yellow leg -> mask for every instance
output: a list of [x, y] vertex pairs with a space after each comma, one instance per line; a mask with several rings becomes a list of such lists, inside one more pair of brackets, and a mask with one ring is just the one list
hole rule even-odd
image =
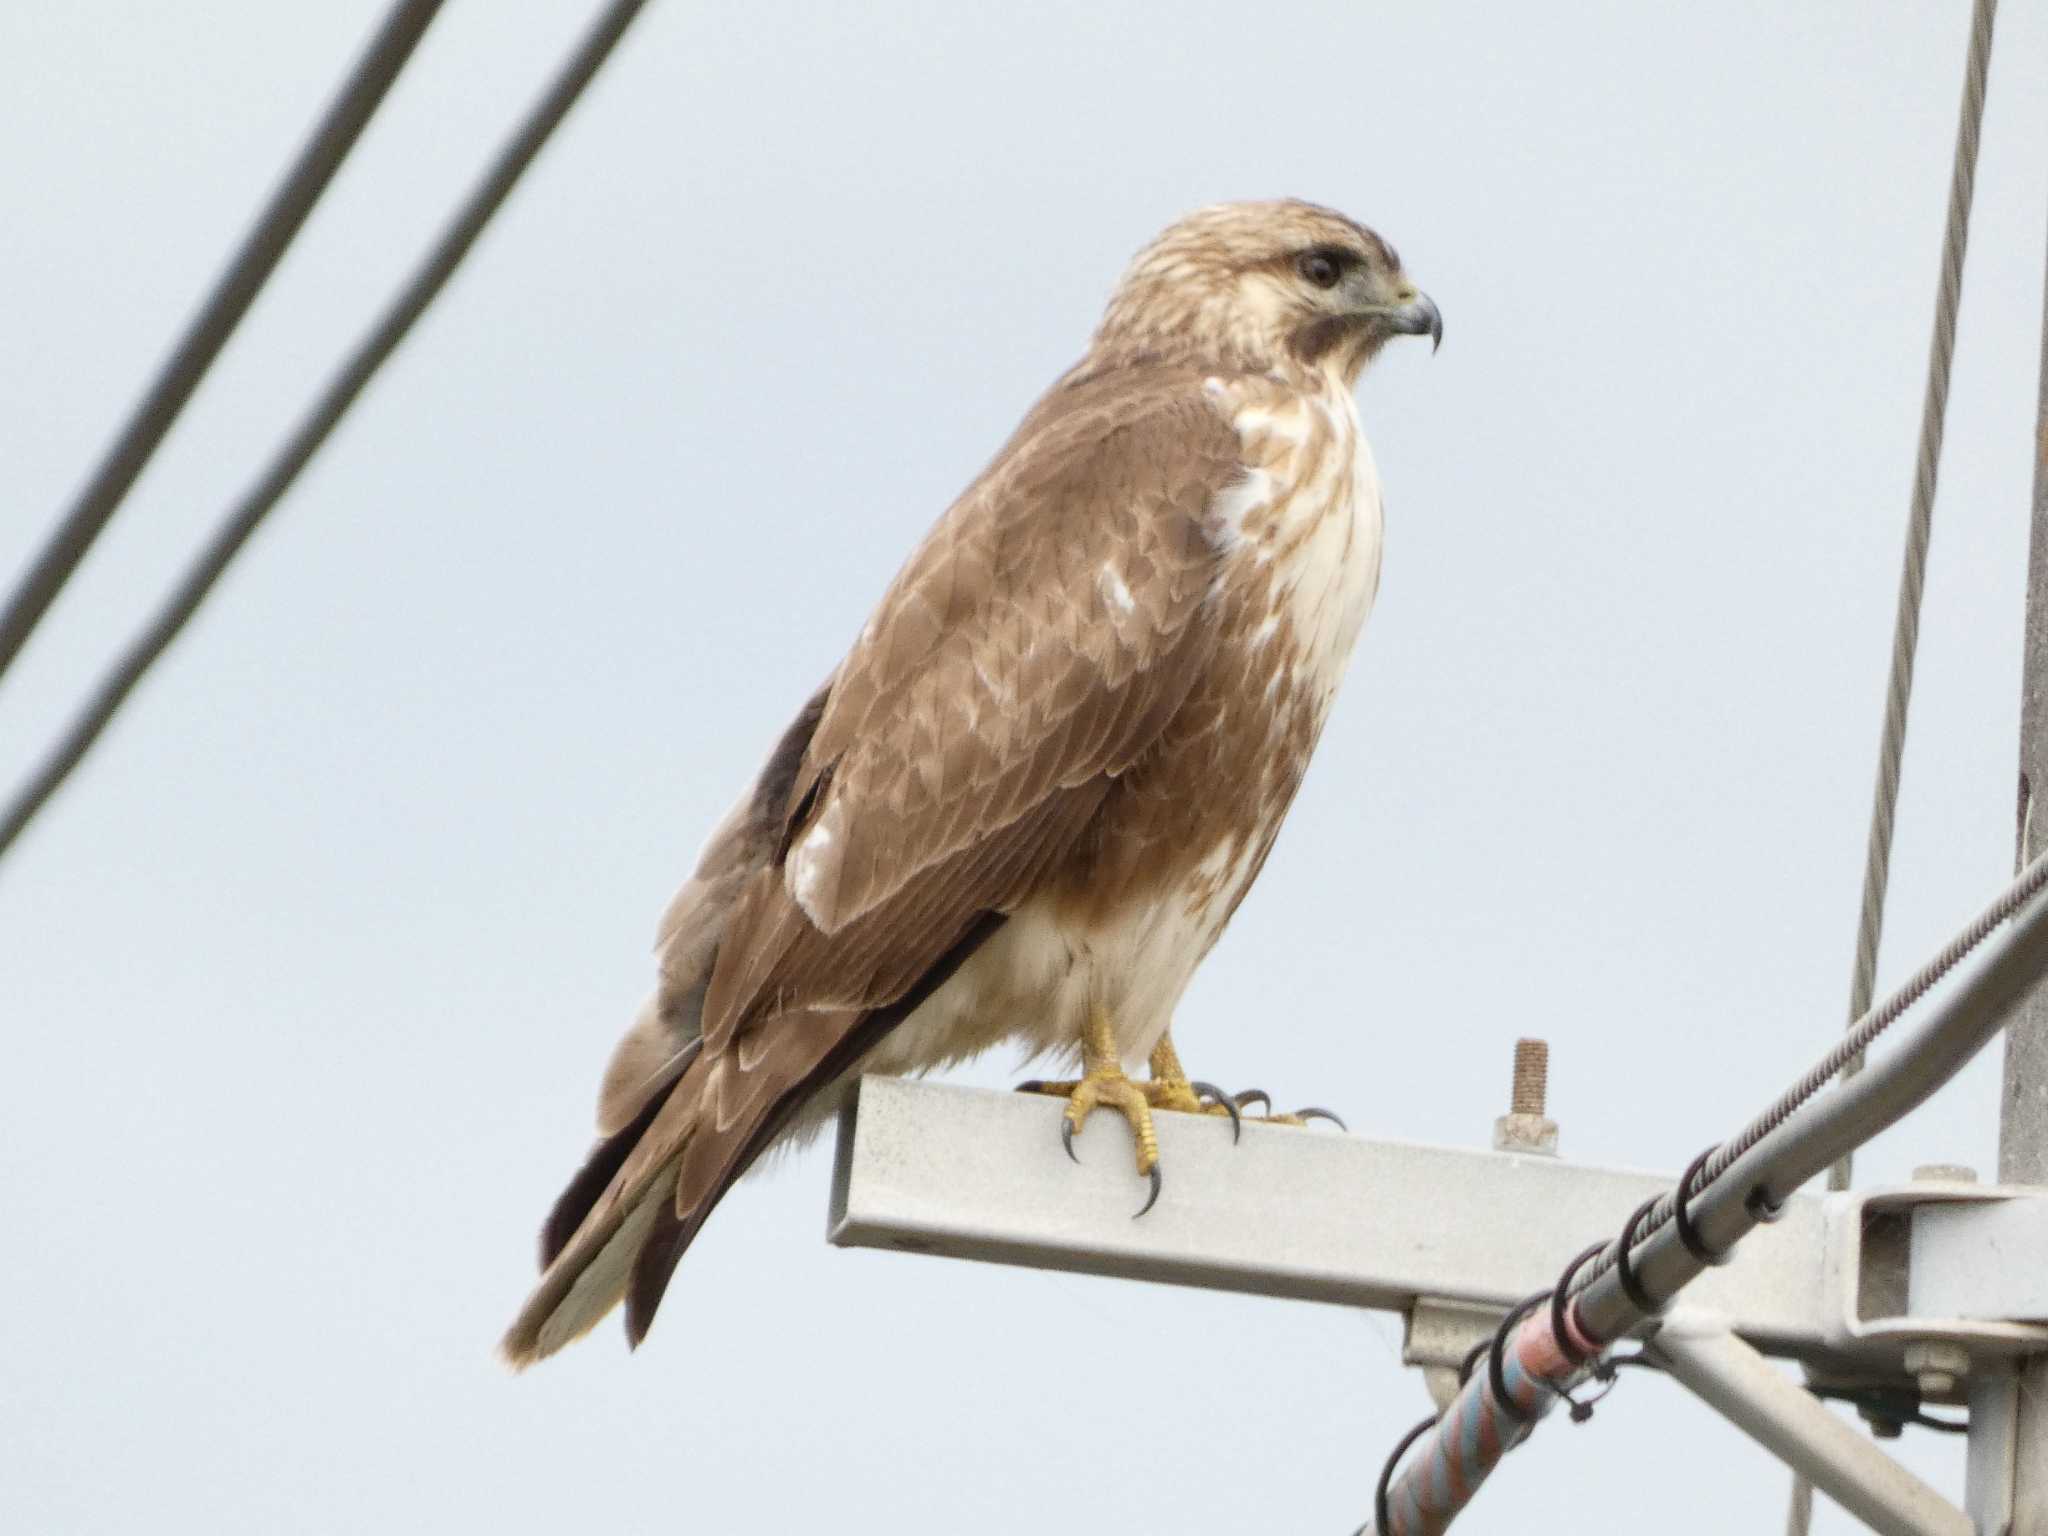
[[1162, 1185], [1157, 1138], [1151, 1112], [1155, 1109], [1229, 1116], [1235, 1141], [1240, 1123], [1239, 1106], [1215, 1086], [1189, 1080], [1168, 1035], [1163, 1035], [1149, 1058], [1151, 1080], [1135, 1084], [1123, 1071], [1114, 1036], [1114, 1023], [1106, 1009], [1094, 1007], [1082, 1038], [1083, 1075], [1079, 1080], [1058, 1082], [1032, 1081], [1020, 1085], [1020, 1090], [1068, 1098], [1061, 1137], [1070, 1157], [1074, 1156], [1072, 1138], [1095, 1108], [1106, 1105], [1116, 1108], [1130, 1123], [1136, 1143], [1138, 1172], [1151, 1179], [1151, 1194], [1137, 1215], [1144, 1215], [1157, 1199]]
[[1142, 1087], [1132, 1082], [1123, 1071], [1114, 1037], [1114, 1024], [1106, 1008], [1093, 1007], [1083, 1039], [1083, 1077], [1069, 1096], [1065, 1117], [1069, 1143], [1095, 1108], [1105, 1105], [1119, 1109], [1130, 1125], [1137, 1144], [1137, 1172], [1150, 1176], [1158, 1164], [1158, 1146], [1148, 1098]]
[[1131, 1081], [1122, 1068], [1115, 1040], [1114, 1022], [1105, 1007], [1093, 1007], [1082, 1037], [1083, 1076], [1075, 1082], [1035, 1082], [1022, 1085], [1024, 1089], [1068, 1098], [1062, 1125], [1062, 1138], [1070, 1157], [1074, 1157], [1072, 1139], [1096, 1107], [1107, 1106], [1117, 1109], [1130, 1125], [1136, 1142], [1137, 1172], [1151, 1179], [1152, 1193], [1138, 1214], [1145, 1214], [1156, 1200], [1161, 1187], [1158, 1146], [1147, 1088]]
[[1221, 1107], [1204, 1105], [1189, 1078], [1171, 1041], [1169, 1033], [1163, 1035], [1149, 1058], [1151, 1081], [1146, 1085], [1149, 1099], [1154, 1106], [1186, 1113], [1201, 1113], [1213, 1107], [1222, 1112]]
[[1190, 1080], [1172, 1043], [1169, 1031], [1161, 1037], [1150, 1058], [1151, 1081], [1144, 1085], [1149, 1101], [1154, 1108], [1163, 1108], [1179, 1112], [1229, 1116], [1233, 1124], [1233, 1140], [1237, 1139], [1240, 1117], [1238, 1105], [1220, 1089], [1211, 1084]]
[[[1143, 1094], [1150, 1108], [1187, 1113], [1228, 1114], [1231, 1106], [1227, 1106], [1220, 1091], [1206, 1084], [1196, 1084], [1189, 1079], [1168, 1036], [1164, 1036], [1149, 1057], [1150, 1080], [1132, 1085]], [[1079, 1081], [1033, 1081], [1020, 1085], [1020, 1090], [1070, 1097], [1080, 1085]], [[1092, 1059], [1084, 1041], [1084, 1065]], [[1213, 1096], [1204, 1100], [1204, 1090]]]

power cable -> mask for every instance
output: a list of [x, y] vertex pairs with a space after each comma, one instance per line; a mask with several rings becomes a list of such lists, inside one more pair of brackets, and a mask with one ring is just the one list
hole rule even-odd
[[420, 264], [180, 578], [170, 595], [98, 684], [51, 751], [0, 815], [0, 859], [76, 768], [146, 672], [182, 630], [228, 566], [456, 270], [480, 233], [614, 48], [646, 0], [612, 0], [588, 30]]
[[[1948, 394], [1997, 0], [1975, 0], [1956, 143], [1910, 514], [1897, 606], [1877, 776], [1870, 821], [1848, 1016], [1852, 1024], [1867, 1012], [1874, 992], [1876, 965], [1882, 935], [1892, 843]], [[1812, 1486], [1795, 1473], [1788, 1510], [1786, 1536], [1806, 1536], [1811, 1524]], [[1827, 1188], [1846, 1191], [1853, 1178], [1853, 1151], [1829, 1168]], [[1853, 1076], [1861, 1067], [1861, 1055], [1852, 1055], [1843, 1065], [1843, 1076]]]
[[442, 0], [398, 0], [359, 59], [298, 156], [88, 480], [0, 610], [0, 676], [4, 674], [32, 632], [114, 514], [281, 259], [441, 7]]
[[[1908, 530], [1897, 607], [1877, 780], [1873, 800], [1848, 1017], [1852, 1023], [1869, 1010], [1881, 937], [1902, 759], [1914, 675], [1918, 634], [1966, 251], [1976, 165], [1997, 0], [1976, 0], [1952, 175], [1946, 227]], [[1846, 1189], [1851, 1171], [1849, 1158], [1830, 1170], [1830, 1189]], [[1852, 1076], [1861, 1063], [1852, 1057], [1844, 1072]]]

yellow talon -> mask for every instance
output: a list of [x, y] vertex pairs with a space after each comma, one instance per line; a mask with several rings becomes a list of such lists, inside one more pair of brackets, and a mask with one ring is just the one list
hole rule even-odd
[[1115, 1042], [1114, 1024], [1106, 1008], [1094, 1006], [1082, 1038], [1083, 1076], [1074, 1082], [1039, 1082], [1023, 1085], [1027, 1090], [1068, 1098], [1060, 1133], [1069, 1156], [1078, 1162], [1072, 1139], [1096, 1107], [1107, 1106], [1117, 1109], [1130, 1125], [1136, 1142], [1137, 1171], [1151, 1180], [1151, 1193], [1137, 1215], [1144, 1215], [1156, 1201], [1162, 1186], [1157, 1138], [1151, 1115], [1153, 1084], [1137, 1085], [1123, 1071]]
[[1241, 1118], [1239, 1107], [1230, 1096], [1212, 1084], [1190, 1080], [1180, 1061], [1169, 1034], [1162, 1035], [1148, 1062], [1153, 1079], [1144, 1086], [1151, 1106], [1179, 1112], [1228, 1116], [1232, 1120], [1233, 1143], [1241, 1137]]
[[1107, 1068], [1088, 1072], [1070, 1095], [1063, 1122], [1063, 1137], [1072, 1156], [1071, 1140], [1095, 1108], [1105, 1105], [1118, 1109], [1130, 1125], [1137, 1145], [1137, 1171], [1142, 1175], [1152, 1175], [1158, 1164], [1158, 1145], [1147, 1095], [1140, 1086], [1132, 1082], [1114, 1063]]
[[[1092, 1010], [1082, 1039], [1083, 1077], [1067, 1082], [1032, 1081], [1020, 1085], [1020, 1090], [1067, 1098], [1061, 1126], [1062, 1142], [1070, 1158], [1079, 1161], [1072, 1140], [1094, 1110], [1105, 1105], [1117, 1109], [1131, 1126], [1136, 1145], [1138, 1173], [1151, 1177], [1152, 1193], [1137, 1215], [1144, 1215], [1157, 1199], [1162, 1185], [1157, 1137], [1152, 1115], [1154, 1108], [1192, 1114], [1227, 1115], [1232, 1121], [1233, 1142], [1241, 1135], [1241, 1105], [1218, 1087], [1189, 1079], [1168, 1036], [1163, 1035], [1150, 1057], [1150, 1081], [1134, 1083], [1123, 1070], [1110, 1014], [1099, 1006]], [[1285, 1123], [1301, 1124], [1296, 1117], [1273, 1117]], [[1311, 1116], [1323, 1111], [1304, 1111]]]
[[[1254, 1099], [1264, 1101], [1270, 1110], [1270, 1098], [1260, 1089], [1232, 1096], [1211, 1084], [1189, 1080], [1168, 1034], [1162, 1036], [1149, 1061], [1153, 1081], [1145, 1085], [1152, 1106], [1193, 1113], [1226, 1114], [1232, 1119], [1234, 1141], [1240, 1132], [1242, 1112]], [[1272, 1113], [1254, 1118], [1261, 1123], [1301, 1127], [1316, 1119], [1328, 1120], [1344, 1130], [1345, 1122], [1332, 1111], [1318, 1107], [1309, 1107], [1285, 1114]]]

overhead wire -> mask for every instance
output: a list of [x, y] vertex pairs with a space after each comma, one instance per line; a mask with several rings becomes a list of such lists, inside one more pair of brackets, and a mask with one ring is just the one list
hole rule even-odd
[[[1975, 0], [1952, 168], [1934, 320], [1906, 540], [1897, 603], [1878, 766], [1868, 833], [1848, 1014], [1851, 1028], [1870, 1008], [1883, 929], [1890, 862], [1949, 389], [1997, 0]], [[1788, 1510], [1786, 1536], [1806, 1536], [1811, 1524], [1812, 1487], [1804, 1477], [1794, 1474]], [[1853, 1179], [1853, 1151], [1828, 1169], [1827, 1188], [1846, 1191]], [[1845, 1060], [1842, 1073], [1852, 1077], [1861, 1067], [1860, 1053]]]
[[0, 677], [4, 673], [119, 507], [282, 258], [442, 6], [442, 0], [400, 0], [390, 10], [263, 209], [83, 486], [0, 608]]
[[[1959, 125], [1957, 133], [1916, 465], [1897, 605], [1878, 768], [1869, 828], [1848, 1017], [1852, 1024], [1869, 1010], [1882, 934], [1892, 844], [1942, 446], [1997, 0], [1975, 0]], [[1830, 1188], [1846, 1188], [1852, 1169], [1846, 1158], [1830, 1172]], [[1844, 1070], [1853, 1076], [1858, 1062], [1852, 1057]]]
[[180, 577], [169, 596], [103, 676], [51, 750], [0, 813], [0, 859], [68, 779], [154, 662], [168, 649], [234, 559], [453, 274], [487, 224], [613, 50], [646, 0], [612, 0], [591, 24], [418, 265]]

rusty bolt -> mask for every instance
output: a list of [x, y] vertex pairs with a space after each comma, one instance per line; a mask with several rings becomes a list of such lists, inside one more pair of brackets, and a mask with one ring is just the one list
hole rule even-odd
[[1544, 1040], [1525, 1038], [1516, 1042], [1509, 1112], [1495, 1121], [1493, 1144], [1496, 1151], [1556, 1155], [1559, 1129], [1546, 1115], [1548, 1046]]
[[1515, 1043], [1510, 1113], [1541, 1118], [1546, 1110], [1548, 1047], [1544, 1040], [1524, 1037]]

